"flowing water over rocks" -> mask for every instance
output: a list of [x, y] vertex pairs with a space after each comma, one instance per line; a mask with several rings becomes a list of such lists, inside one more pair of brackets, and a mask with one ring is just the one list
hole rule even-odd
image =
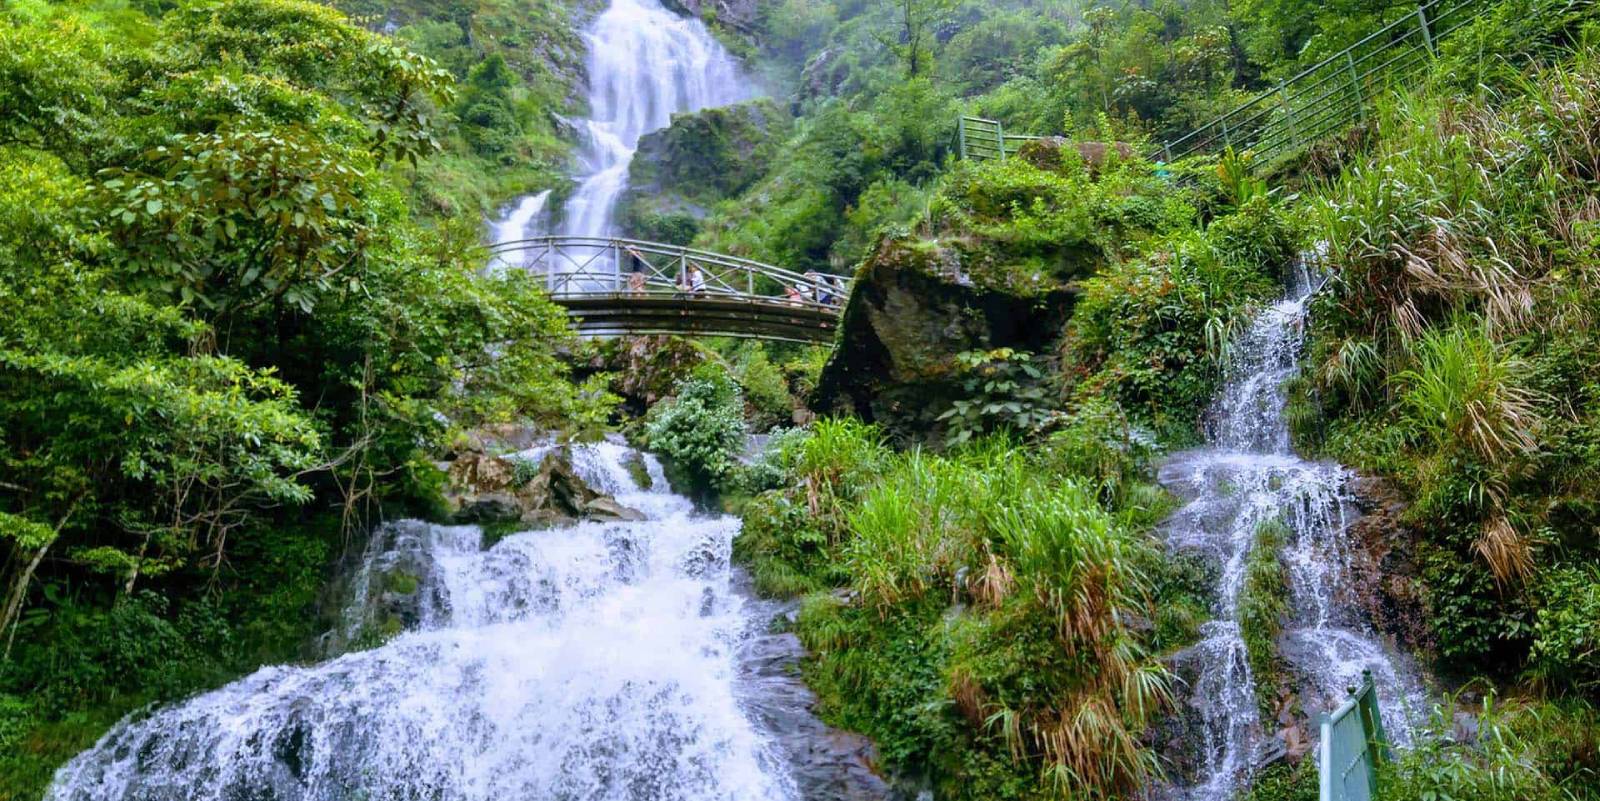
[[1316, 289], [1311, 277], [1302, 273], [1294, 279], [1285, 299], [1265, 309], [1232, 347], [1223, 387], [1213, 405], [1205, 447], [1173, 456], [1160, 470], [1160, 480], [1186, 503], [1164, 526], [1173, 550], [1197, 553], [1216, 566], [1214, 619], [1201, 627], [1201, 641], [1179, 659], [1179, 672], [1188, 680], [1188, 730], [1184, 748], [1192, 758], [1178, 760], [1186, 778], [1171, 790], [1174, 797], [1199, 801], [1225, 801], [1236, 796], [1275, 741], [1259, 711], [1257, 690], [1240, 627], [1240, 604], [1248, 560], [1260, 526], [1275, 520], [1287, 527], [1287, 541], [1278, 556], [1287, 569], [1290, 614], [1279, 648], [1299, 682], [1302, 713], [1311, 718], [1338, 705], [1367, 669], [1375, 675], [1391, 738], [1403, 743], [1409, 734], [1408, 710], [1420, 709], [1421, 685], [1373, 635], [1347, 595], [1349, 560], [1346, 532], [1356, 513], [1347, 487], [1354, 476], [1340, 465], [1305, 461], [1293, 453], [1285, 417], [1286, 383], [1298, 371], [1308, 301]]
[[[737, 61], [710, 33], [701, 21], [674, 15], [655, 0], [614, 0], [582, 33], [588, 48], [588, 100], [591, 117], [576, 124], [580, 135], [578, 185], [560, 213], [559, 234], [571, 236], [608, 237], [616, 234], [615, 211], [617, 201], [627, 184], [629, 168], [642, 135], [669, 127], [673, 114], [732, 104], [752, 98], [750, 81], [742, 74]], [[535, 216], [519, 221], [515, 213], [495, 226], [495, 235], [517, 239], [542, 233], [531, 229]]]
[[791, 673], [797, 644], [763, 629], [772, 611], [738, 591], [729, 560], [737, 519], [696, 514], [688, 500], [667, 492], [658, 463], [646, 458], [652, 488], [639, 488], [627, 465], [631, 452], [618, 442], [573, 448], [574, 467], [589, 484], [650, 517], [646, 522], [596, 523], [512, 535], [484, 550], [480, 528], [404, 522], [383, 527], [366, 556], [346, 624], [360, 626], [364, 609], [401, 567], [419, 601], [414, 626], [378, 647], [307, 667], [271, 667], [210, 693], [125, 721], [57, 773], [51, 801], [465, 801], [513, 799], [746, 800], [882, 798], [881, 783], [866, 770], [871, 747], [825, 729], [809, 715], [809, 697]]

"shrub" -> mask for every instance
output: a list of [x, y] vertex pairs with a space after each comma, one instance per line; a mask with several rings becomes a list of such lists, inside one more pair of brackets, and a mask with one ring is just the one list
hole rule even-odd
[[1540, 582], [1541, 605], [1533, 625], [1533, 643], [1530, 655], [1530, 674], [1550, 686], [1589, 692], [1600, 691], [1600, 565], [1568, 566], [1549, 571]]
[[745, 439], [744, 406], [740, 390], [721, 368], [713, 366], [699, 368], [689, 377], [676, 384], [673, 397], [663, 401], [650, 410], [645, 427], [648, 447], [670, 461], [675, 471], [696, 491], [714, 491], [723, 487], [734, 474]]

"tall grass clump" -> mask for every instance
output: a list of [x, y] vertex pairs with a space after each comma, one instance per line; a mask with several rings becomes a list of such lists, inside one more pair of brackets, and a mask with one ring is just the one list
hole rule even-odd
[[889, 762], [930, 776], [940, 796], [960, 799], [1113, 798], [1136, 792], [1157, 773], [1157, 761], [1143, 736], [1152, 718], [1169, 704], [1169, 677], [1154, 648], [1181, 645], [1155, 600], [1162, 599], [1178, 609], [1205, 608], [1188, 578], [1177, 578], [1146, 532], [1169, 500], [1149, 482], [1150, 444], [1111, 403], [1057, 426], [1042, 442], [1026, 444], [1002, 437], [979, 438], [943, 453], [885, 450], [875, 428], [852, 422], [820, 421], [788, 461], [790, 485], [756, 498], [745, 510], [745, 532], [735, 546], [765, 589], [805, 595], [795, 629], [813, 655], [804, 667], [826, 720], [873, 736]]
[[[1600, 562], [1600, 510], [1592, 501], [1600, 473], [1600, 329], [1600, 183], [1600, 51], [1583, 45], [1541, 64], [1507, 60], [1484, 73], [1484, 82], [1463, 88], [1445, 69], [1434, 83], [1384, 102], [1376, 114], [1370, 150], [1353, 158], [1343, 174], [1316, 189], [1307, 206], [1331, 281], [1314, 305], [1304, 396], [1323, 424], [1300, 426], [1310, 446], [1357, 467], [1390, 475], [1415, 501], [1405, 518], [1420, 536], [1421, 583], [1439, 654], [1454, 666], [1514, 677], [1523, 671], [1560, 676], [1572, 670], [1535, 665], [1534, 643], [1583, 639], [1579, 624], [1544, 608], [1571, 601], [1559, 578]], [[1553, 31], [1570, 27], [1572, 5], [1529, 0], [1525, 23]], [[1493, 40], [1500, 33], [1478, 25], [1461, 42]], [[1528, 625], [1538, 618], [1551, 622], [1542, 635]]]

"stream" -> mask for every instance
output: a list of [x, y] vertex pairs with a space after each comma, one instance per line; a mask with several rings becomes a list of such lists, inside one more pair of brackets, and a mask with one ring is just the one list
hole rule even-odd
[[1159, 480], [1185, 502], [1163, 527], [1171, 549], [1199, 554], [1216, 567], [1214, 619], [1201, 625], [1201, 641], [1189, 651], [1189, 733], [1194, 781], [1171, 788], [1173, 796], [1191, 801], [1227, 801], [1237, 796], [1273, 744], [1278, 721], [1263, 720], [1239, 622], [1246, 567], [1259, 525], [1277, 519], [1289, 531], [1278, 559], [1287, 567], [1290, 615], [1279, 647], [1299, 685], [1302, 716], [1315, 724], [1316, 714], [1334, 709], [1368, 669], [1373, 672], [1391, 741], [1406, 743], [1413, 711], [1422, 709], [1422, 686], [1401, 659], [1376, 638], [1347, 597], [1349, 558], [1346, 531], [1356, 514], [1347, 486], [1354, 475], [1338, 464], [1303, 460], [1293, 453], [1286, 416], [1287, 382], [1298, 373], [1309, 302], [1319, 283], [1299, 264], [1284, 298], [1263, 310], [1230, 348], [1223, 385], [1209, 415], [1206, 446], [1172, 456], [1160, 470]]
[[596, 523], [510, 535], [485, 550], [480, 528], [401, 522], [380, 527], [364, 557], [346, 622], [360, 621], [397, 561], [420, 583], [418, 625], [377, 647], [311, 666], [268, 667], [225, 687], [123, 722], [60, 771], [48, 798], [55, 801], [362, 801], [559, 799], [783, 801], [802, 797], [797, 773], [807, 782], [804, 797], [860, 797], [875, 784], [847, 742], [841, 747], [807, 711], [812, 697], [792, 674], [799, 643], [765, 630], [776, 609], [748, 598], [728, 560], [738, 519], [697, 514], [689, 501], [668, 491], [656, 460], [645, 456], [651, 487], [638, 487], [626, 464], [635, 454], [617, 441], [573, 448], [573, 466], [587, 483], [648, 516], [645, 522]]

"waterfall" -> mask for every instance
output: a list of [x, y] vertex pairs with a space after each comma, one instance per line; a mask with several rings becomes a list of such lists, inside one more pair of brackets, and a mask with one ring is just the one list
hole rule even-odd
[[[670, 126], [672, 115], [740, 102], [751, 97], [749, 81], [742, 75], [737, 62], [699, 20], [680, 17], [666, 10], [657, 0], [615, 0], [582, 32], [587, 48], [589, 118], [578, 123], [579, 138], [577, 188], [563, 206], [560, 235], [604, 237], [616, 235], [615, 205], [626, 186], [630, 165], [641, 136]], [[524, 223], [520, 237], [535, 235]], [[509, 217], [497, 226], [497, 230], [515, 222]]]
[[1334, 708], [1368, 668], [1374, 673], [1391, 738], [1404, 743], [1409, 733], [1408, 710], [1420, 708], [1421, 687], [1341, 597], [1350, 563], [1344, 535], [1356, 512], [1346, 487], [1353, 476], [1340, 465], [1305, 461], [1293, 454], [1285, 415], [1287, 382], [1299, 369], [1307, 309], [1316, 284], [1302, 268], [1296, 273], [1284, 298], [1262, 311], [1231, 349], [1222, 387], [1212, 406], [1205, 447], [1173, 456], [1160, 470], [1160, 481], [1187, 501], [1164, 526], [1172, 549], [1200, 553], [1218, 566], [1214, 619], [1201, 626], [1201, 642], [1189, 652], [1195, 668], [1190, 698], [1197, 781], [1173, 789], [1175, 796], [1193, 801], [1227, 801], [1238, 793], [1256, 767], [1258, 747], [1266, 740], [1253, 677], [1239, 625], [1239, 605], [1247, 564], [1259, 525], [1275, 519], [1291, 532], [1279, 558], [1288, 567], [1290, 617], [1280, 647], [1292, 673], [1303, 678], [1301, 704], [1307, 715]]
[[688, 500], [668, 492], [658, 463], [646, 457], [651, 487], [638, 487], [626, 466], [633, 453], [618, 441], [574, 448], [573, 467], [588, 483], [649, 517], [638, 523], [583, 523], [562, 529], [514, 534], [485, 549], [481, 529], [402, 522], [381, 528], [359, 574], [372, 578], [398, 559], [427, 566], [415, 575], [422, 607], [415, 626], [378, 647], [310, 666], [269, 667], [217, 690], [124, 721], [57, 772], [49, 801], [369, 801], [547, 799], [770, 801], [797, 795], [786, 766], [743, 698], [740, 653], [757, 626], [743, 597], [732, 590], [729, 560], [737, 519], [697, 516]]

